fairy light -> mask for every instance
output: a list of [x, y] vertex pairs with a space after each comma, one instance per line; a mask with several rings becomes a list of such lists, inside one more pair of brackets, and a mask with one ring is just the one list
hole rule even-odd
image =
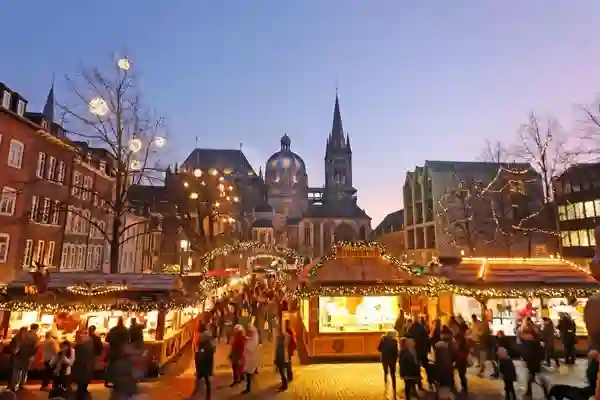
[[86, 285], [70, 285], [72, 286], [67, 286], [67, 290], [72, 293], [79, 295], [86, 296], [97, 296], [109, 294], [115, 292], [124, 291], [129, 288], [125, 285], [92, 285], [94, 286]]
[[91, 114], [101, 117], [107, 115], [109, 111], [109, 109], [108, 105], [105, 100], [100, 97], [97, 97], [89, 101], [89, 110]]

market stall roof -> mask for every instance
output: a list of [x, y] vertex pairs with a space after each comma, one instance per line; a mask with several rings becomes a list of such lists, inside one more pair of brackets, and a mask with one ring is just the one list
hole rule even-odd
[[376, 244], [364, 244], [359, 246], [353, 245], [340, 245], [336, 247], [332, 255], [308, 266], [301, 272], [300, 277], [312, 284], [324, 285], [347, 285], [392, 284], [415, 285], [427, 285], [427, 279], [417, 275], [407, 266], [397, 261], [386, 252], [382, 245]]
[[447, 278], [449, 282], [459, 285], [477, 285], [494, 287], [531, 286], [559, 286], [600, 288], [600, 285], [590, 274], [586, 269], [561, 258], [496, 258], [468, 257], [453, 263], [443, 263], [440, 273], [442, 277]]
[[[48, 289], [59, 289], [71, 286], [97, 286], [120, 285], [130, 291], [163, 291], [167, 292], [172, 291], [181, 291], [184, 289], [183, 280], [178, 275], [166, 274], [133, 274], [123, 273], [115, 274], [93, 273], [76, 273], [78, 272], [64, 273], [51, 273], [47, 285]], [[34, 279], [31, 273], [24, 273], [18, 278], [7, 284], [7, 289], [16, 288], [22, 288], [28, 285], [35, 285]]]

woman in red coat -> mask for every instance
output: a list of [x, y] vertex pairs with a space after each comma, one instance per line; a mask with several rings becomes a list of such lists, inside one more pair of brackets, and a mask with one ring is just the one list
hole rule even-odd
[[244, 353], [245, 341], [245, 333], [243, 327], [240, 325], [235, 325], [234, 331], [231, 343], [231, 349], [229, 357], [231, 362], [233, 375], [233, 382], [229, 387], [234, 387], [243, 380]]

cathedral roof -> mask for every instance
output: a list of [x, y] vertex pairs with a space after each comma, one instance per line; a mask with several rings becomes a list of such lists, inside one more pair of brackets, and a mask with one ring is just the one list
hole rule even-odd
[[272, 208], [266, 201], [260, 204], [255, 207], [254, 211], [258, 213], [267, 212], [272, 212]]
[[254, 221], [252, 225], [253, 228], [272, 228], [273, 226], [272, 221], [267, 219], [259, 219], [255, 221]]
[[360, 208], [355, 202], [338, 201], [340, 202], [329, 202], [322, 205], [311, 205], [308, 209], [304, 216], [306, 218], [335, 218], [358, 219], [371, 219], [364, 210]]
[[241, 150], [229, 149], [215, 149], [195, 148], [186, 159], [181, 166], [184, 168], [194, 169], [198, 168], [203, 169], [215, 168], [224, 171], [230, 170], [232, 174], [249, 175], [254, 176], [256, 174], [248, 160]]

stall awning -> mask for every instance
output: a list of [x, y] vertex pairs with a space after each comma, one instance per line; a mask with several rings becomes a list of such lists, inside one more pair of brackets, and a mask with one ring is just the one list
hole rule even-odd
[[456, 284], [494, 286], [521, 286], [525, 285], [536, 286], [545, 286], [600, 287], [599, 283], [593, 279], [586, 269], [561, 258], [488, 258], [470, 257], [461, 259], [459, 265], [443, 265], [439, 273], [451, 282]]

